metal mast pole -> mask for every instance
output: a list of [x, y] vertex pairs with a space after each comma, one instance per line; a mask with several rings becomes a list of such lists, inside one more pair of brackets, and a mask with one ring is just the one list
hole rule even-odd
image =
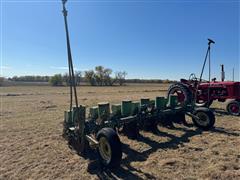
[[200, 76], [200, 83], [202, 80], [202, 78], [205, 67], [208, 55], [210, 49], [209, 45], [207, 51], [204, 62]]
[[68, 28], [67, 19], [67, 13], [68, 13], [66, 9], [65, 5], [67, 1], [68, 0], [62, 0], [63, 7], [63, 11], [61, 12], [63, 12], [65, 27], [66, 35], [67, 45], [68, 61], [69, 71], [70, 87], [70, 111], [72, 108], [72, 88], [73, 88], [75, 100], [76, 107], [78, 108], [78, 102], [76, 88], [76, 83], [74, 73], [72, 58], [71, 52], [70, 41]]
[[211, 66], [210, 53], [210, 42], [209, 44], [209, 56], [208, 54], [209, 58], [209, 79], [208, 92], [208, 102], [209, 104], [210, 96], [210, 89], [211, 83], [210, 85], [211, 79]]
[[70, 107], [70, 112], [72, 109], [72, 89], [73, 87], [75, 102], [77, 111], [77, 117], [75, 127], [75, 131], [77, 138], [77, 146], [79, 147], [77, 151], [81, 152], [82, 154], [84, 151], [85, 143], [84, 126], [85, 120], [80, 118], [79, 113], [78, 103], [76, 87], [76, 83], [74, 74], [74, 70], [73, 65], [71, 51], [69, 34], [67, 20], [67, 11], [65, 5], [67, 1], [68, 0], [62, 0], [63, 8], [63, 13], [65, 25], [66, 34], [67, 44], [68, 61], [69, 67], [70, 87], [70, 96], [71, 100]]
[[[196, 103], [197, 97], [197, 93], [199, 86], [202, 81], [202, 78], [205, 67], [207, 60], [208, 57], [209, 59], [209, 85], [210, 87], [210, 74], [211, 76], [210, 72], [211, 68], [210, 63], [210, 55], [211, 43], [215, 44], [215, 42], [213, 40], [209, 39], [208, 40], [208, 47], [205, 57], [201, 72], [200, 77], [200, 79], [197, 85], [195, 96], [194, 103]], [[209, 91], [209, 86], [208, 88], [208, 102], [209, 100], [209, 93], [210, 95]]]

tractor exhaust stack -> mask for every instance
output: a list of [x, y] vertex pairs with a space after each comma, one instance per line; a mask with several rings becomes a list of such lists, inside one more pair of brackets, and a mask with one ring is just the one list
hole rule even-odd
[[221, 81], [223, 82], [225, 79], [225, 75], [224, 66], [225, 65], [221, 64]]

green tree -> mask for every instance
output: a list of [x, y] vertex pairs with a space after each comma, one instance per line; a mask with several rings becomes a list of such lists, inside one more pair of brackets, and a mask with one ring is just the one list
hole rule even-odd
[[53, 86], [62, 86], [63, 84], [63, 78], [61, 74], [56, 74], [50, 78], [50, 84]]
[[96, 73], [95, 77], [96, 79], [96, 83], [101, 86], [102, 86], [104, 82], [103, 83], [104, 77], [104, 67], [102, 66], [96, 66], [95, 69]]
[[92, 70], [88, 70], [90, 71], [85, 71], [85, 80], [90, 83], [90, 85], [94, 86], [95, 84], [96, 86], [96, 76], [94, 71]]
[[103, 72], [103, 82], [105, 86], [112, 86], [114, 81], [113, 81], [112, 77], [111, 79], [112, 70], [108, 68], [105, 68]]
[[101, 86], [105, 85], [105, 86], [109, 85], [113, 85], [113, 81], [114, 82], [112, 78], [111, 79], [112, 70], [109, 68], [105, 68], [102, 66], [96, 66], [95, 69], [96, 83]]
[[63, 81], [67, 87], [68, 86], [70, 85], [70, 81], [68, 73], [66, 73], [62, 76], [63, 79]]

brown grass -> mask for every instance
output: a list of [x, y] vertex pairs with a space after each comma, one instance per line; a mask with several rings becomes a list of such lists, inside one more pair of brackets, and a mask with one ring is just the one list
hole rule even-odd
[[[127, 137], [121, 136], [124, 154], [121, 167], [117, 170], [110, 172], [101, 168], [96, 160], [96, 156], [93, 152], [91, 156], [85, 158], [78, 155], [68, 147], [67, 143], [62, 137], [62, 130], [63, 112], [68, 109], [69, 99], [68, 87], [41, 87], [33, 86], [31, 87], [0, 87], [0, 97], [1, 101], [0, 122], [0, 179], [109, 179], [240, 179], [239, 158], [240, 160], [240, 117], [235, 117], [225, 114], [224, 107], [224, 103], [215, 102], [212, 107], [216, 109], [216, 127], [213, 131], [203, 132], [193, 127], [189, 128], [183, 126], [177, 125], [175, 129], [168, 129], [163, 127], [159, 127], [159, 132], [155, 134], [148, 132], [141, 132], [141, 137], [137, 140], [129, 140]], [[87, 106], [91, 106], [101, 101], [108, 101], [112, 103], [118, 103], [123, 99], [127, 99], [138, 100], [142, 97], [146, 97], [153, 98], [160, 95], [166, 95], [167, 85], [155, 85], [148, 84], [144, 85], [140, 85], [121, 87], [83, 87], [78, 89], [79, 101]]]

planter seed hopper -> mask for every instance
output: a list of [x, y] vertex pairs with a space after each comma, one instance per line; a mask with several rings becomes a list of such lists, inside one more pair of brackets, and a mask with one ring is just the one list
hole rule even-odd
[[[77, 94], [71, 52], [67, 21], [67, 11], [65, 7], [66, 0], [62, 0], [63, 4], [63, 11], [65, 26], [67, 42], [68, 61], [70, 82], [70, 107], [68, 111], [65, 110], [63, 135], [68, 141], [71, 146], [72, 146], [82, 155], [91, 148], [96, 149], [99, 156], [99, 159], [102, 165], [108, 168], [114, 168], [120, 165], [122, 154], [121, 144], [118, 133], [122, 133], [131, 138], [137, 138], [140, 129], [149, 130], [156, 128], [159, 122], [176, 122], [178, 121], [185, 122], [185, 115], [192, 117], [194, 124], [205, 131], [214, 126], [215, 120], [214, 114], [207, 108], [203, 107], [199, 108], [195, 108], [194, 101], [182, 104], [176, 95], [171, 95], [167, 98], [163, 97], [157, 97], [153, 100], [145, 98], [141, 99], [137, 102], [126, 100], [123, 101], [119, 104], [100, 103], [96, 106], [90, 107], [88, 115], [86, 115], [86, 107], [78, 104]], [[75, 105], [73, 108], [73, 100], [75, 100]]]

